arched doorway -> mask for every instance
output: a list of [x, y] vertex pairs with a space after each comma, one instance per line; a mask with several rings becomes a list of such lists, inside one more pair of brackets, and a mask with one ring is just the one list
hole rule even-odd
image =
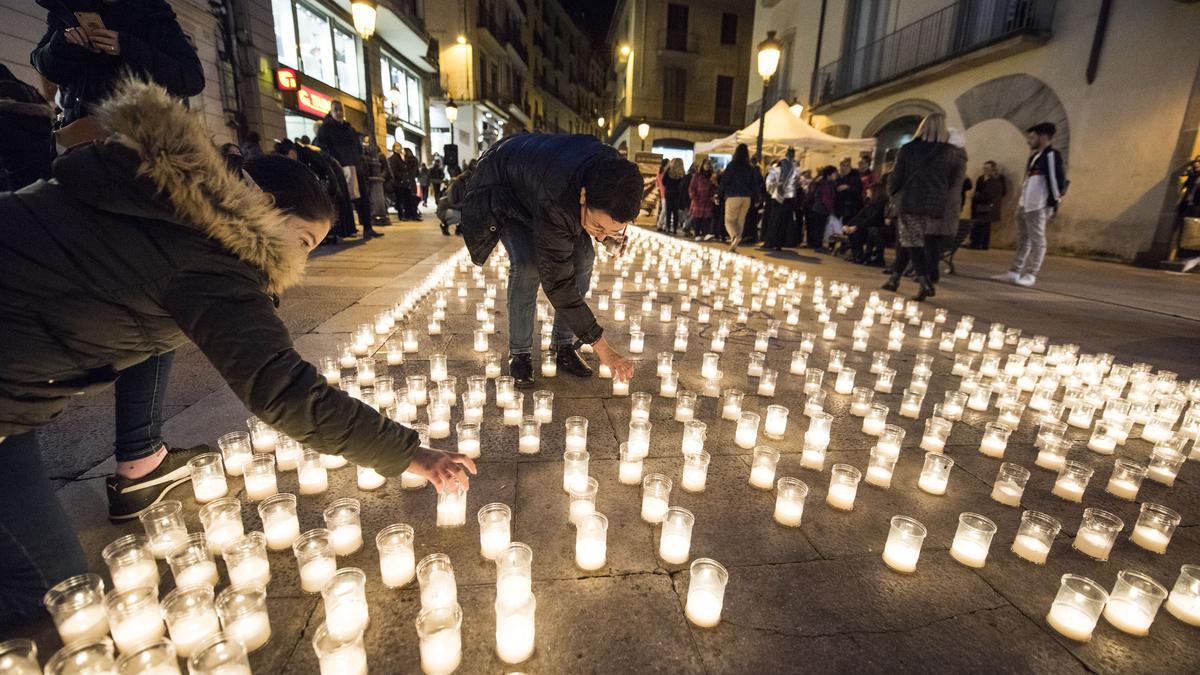
[[877, 140], [875, 158], [875, 168], [880, 171], [883, 162], [890, 158], [894, 158], [898, 148], [911, 140], [921, 120], [921, 116], [911, 115], [906, 115], [888, 122], [876, 131], [874, 135]]

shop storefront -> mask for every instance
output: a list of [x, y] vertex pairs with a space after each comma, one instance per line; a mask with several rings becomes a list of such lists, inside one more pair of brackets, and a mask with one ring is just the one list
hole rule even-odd
[[385, 100], [387, 135], [390, 140], [401, 144], [421, 157], [425, 146], [425, 130], [423, 84], [420, 76], [405, 60], [390, 50], [381, 50], [380, 65], [381, 78], [383, 85], [382, 90]]

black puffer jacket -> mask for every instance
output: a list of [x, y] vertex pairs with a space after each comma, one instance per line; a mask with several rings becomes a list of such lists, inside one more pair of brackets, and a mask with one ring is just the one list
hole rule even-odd
[[360, 135], [349, 122], [337, 120], [328, 114], [321, 123], [317, 131], [314, 143], [344, 166], [351, 166], [360, 167], [362, 158], [362, 144]]
[[908, 215], [921, 215], [935, 217], [940, 222], [955, 210], [954, 204], [961, 204], [961, 191], [966, 165], [966, 155], [962, 150], [948, 143], [931, 143], [918, 139], [901, 146], [894, 170], [890, 176], [887, 188], [896, 206], [897, 214], [901, 217]]
[[461, 229], [473, 261], [478, 265], [483, 265], [499, 240], [501, 230], [508, 227], [528, 228], [535, 240], [540, 280], [547, 297], [575, 334], [585, 343], [596, 342], [603, 332], [576, 286], [572, 258], [576, 237], [587, 236], [581, 226], [579, 196], [585, 173], [594, 161], [606, 155], [620, 157], [615, 149], [588, 135], [559, 135], [526, 133], [506, 138], [495, 144], [481, 157], [468, 185], [463, 207]]
[[306, 256], [296, 234], [264, 195], [227, 170], [200, 121], [155, 85], [123, 85], [113, 99], [99, 106], [96, 119], [112, 134], [108, 141], [78, 145], [54, 164], [55, 180], [38, 182], [18, 192], [0, 194], [0, 342], [6, 349], [0, 364], [0, 437], [22, 433], [49, 423], [66, 408], [71, 397], [112, 385], [118, 371], [191, 341], [197, 345], [248, 409], [282, 432], [327, 453], [337, 453], [389, 476], [405, 470], [418, 443], [417, 435], [326, 384], [324, 377], [295, 351], [287, 329], [275, 313], [273, 295], [300, 281]]
[[[59, 85], [62, 93], [63, 123], [69, 123], [88, 114], [88, 108], [107, 97], [119, 80], [124, 69], [128, 69], [138, 76], [158, 83], [174, 96], [187, 97], [199, 94], [204, 88], [204, 73], [195, 50], [185, 37], [170, 6], [163, 0], [121, 0], [114, 2], [99, 0], [36, 0], [48, 10], [47, 30], [30, 56], [33, 66], [49, 80]], [[65, 28], [79, 26], [74, 11], [98, 12], [106, 28], [119, 34], [120, 54], [116, 56], [95, 52], [67, 42], [63, 34]]]

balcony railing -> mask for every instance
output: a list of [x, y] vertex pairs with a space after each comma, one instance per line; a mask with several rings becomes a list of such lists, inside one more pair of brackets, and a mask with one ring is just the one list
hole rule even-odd
[[1046, 37], [1050, 35], [1056, 0], [960, 0], [948, 6], [899, 29], [819, 69], [816, 90], [813, 94], [815, 106], [826, 104], [1019, 35]]

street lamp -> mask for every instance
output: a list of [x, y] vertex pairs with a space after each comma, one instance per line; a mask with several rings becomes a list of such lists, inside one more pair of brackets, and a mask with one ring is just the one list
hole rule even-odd
[[367, 133], [370, 145], [374, 148], [377, 144], [376, 140], [373, 101], [373, 96], [371, 90], [371, 78], [369, 73], [369, 65], [371, 61], [368, 51], [368, 42], [375, 33], [377, 13], [377, 0], [352, 0], [351, 6], [354, 28], [362, 39], [362, 52], [364, 68], [368, 69], [364, 79], [364, 93]]
[[759, 126], [756, 145], [756, 153], [759, 158], [760, 170], [766, 166], [763, 155], [763, 145], [765, 125], [765, 107], [767, 91], [770, 79], [776, 73], [782, 50], [782, 46], [775, 38], [776, 31], [768, 31], [767, 38], [758, 45], [757, 60], [758, 73], [763, 80], [763, 92], [760, 102], [760, 111]]
[[445, 112], [447, 119], [450, 123], [451, 131], [451, 144], [454, 144], [455, 138], [455, 123], [458, 117], [458, 108], [453, 99], [452, 98], [447, 101], [445, 108]]
[[649, 134], [650, 126], [644, 117], [643, 117], [637, 127], [637, 131], [641, 141], [641, 150], [645, 151], [645, 140]]
[[597, 124], [602, 130], [605, 126], [606, 118], [602, 115], [600, 115], [597, 119]]

